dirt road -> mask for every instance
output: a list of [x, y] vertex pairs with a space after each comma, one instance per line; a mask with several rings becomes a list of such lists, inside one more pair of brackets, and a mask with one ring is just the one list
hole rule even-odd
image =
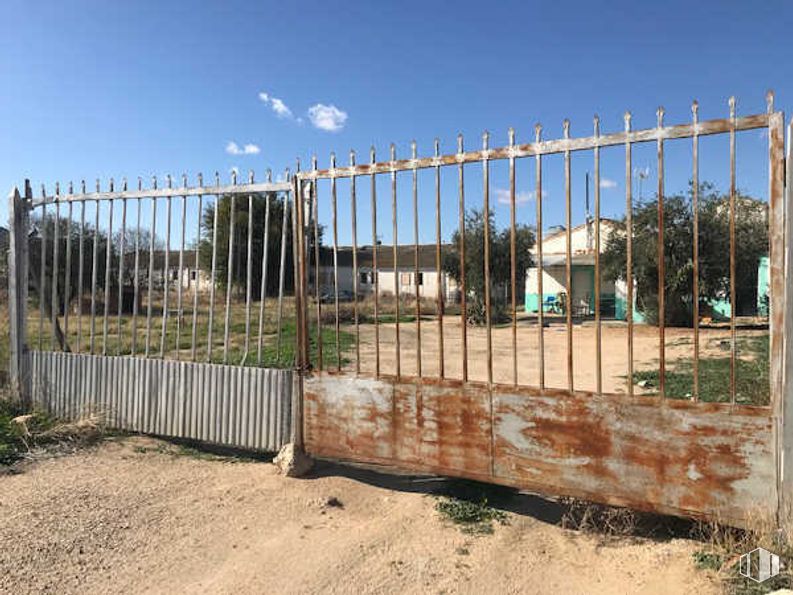
[[[636, 538], [604, 543], [601, 538], [559, 528], [548, 503], [522, 495], [506, 526], [497, 525], [493, 535], [469, 536], [437, 515], [434, 498], [426, 492], [438, 483], [324, 465], [309, 479], [286, 479], [267, 462], [219, 460], [187, 454], [176, 446], [146, 438], [126, 438], [110, 441], [92, 450], [31, 464], [20, 474], [0, 477], [0, 592], [27, 593], [397, 593], [717, 593], [717, 586], [691, 563], [697, 544], [686, 540], [652, 541]], [[326, 500], [335, 495], [344, 507], [327, 507]]]

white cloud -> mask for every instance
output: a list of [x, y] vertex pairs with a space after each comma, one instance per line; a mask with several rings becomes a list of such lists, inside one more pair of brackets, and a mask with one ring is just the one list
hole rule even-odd
[[[511, 203], [509, 189], [498, 188], [494, 190], [494, 195], [498, 204], [510, 205]], [[515, 197], [516, 206], [517, 205], [525, 204], [535, 199], [535, 191], [517, 191]], [[548, 193], [544, 193], [544, 195]]]
[[600, 188], [605, 189], [609, 189], [617, 187], [617, 182], [613, 180], [606, 178], [601, 178], [600, 183]]
[[335, 106], [318, 103], [308, 109], [307, 115], [312, 125], [321, 130], [332, 132], [340, 131], [344, 126], [348, 117], [347, 113], [339, 109]]
[[246, 155], [259, 154], [261, 149], [256, 145], [251, 143], [246, 144], [241, 148], [237, 143], [233, 141], [229, 141], [226, 146], [225, 150], [228, 154], [233, 155]]
[[265, 92], [261, 92], [257, 95], [261, 101], [270, 107], [279, 118], [291, 119], [293, 116], [291, 109], [280, 99], [272, 96]]

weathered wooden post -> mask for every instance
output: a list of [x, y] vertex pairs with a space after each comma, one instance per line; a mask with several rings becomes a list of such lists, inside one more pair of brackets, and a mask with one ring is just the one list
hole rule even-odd
[[18, 188], [14, 188], [9, 197], [9, 226], [8, 283], [10, 351], [9, 364], [10, 384], [14, 397], [26, 408], [32, 404], [29, 384], [30, 378], [27, 354], [27, 313], [29, 256], [28, 245], [29, 219], [29, 205], [32, 198], [32, 191], [29, 180], [25, 180], [25, 196], [21, 197]]

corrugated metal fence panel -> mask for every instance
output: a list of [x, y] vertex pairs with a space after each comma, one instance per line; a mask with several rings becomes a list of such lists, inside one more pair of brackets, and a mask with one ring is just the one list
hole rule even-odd
[[290, 440], [293, 375], [291, 370], [270, 369], [125, 357], [113, 357], [70, 353], [30, 351], [29, 356], [34, 403], [60, 419], [75, 419], [92, 412], [103, 413], [110, 428], [211, 442], [236, 447], [274, 451]]

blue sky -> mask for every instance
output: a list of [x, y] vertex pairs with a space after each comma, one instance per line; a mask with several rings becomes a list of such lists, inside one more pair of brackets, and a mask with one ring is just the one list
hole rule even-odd
[[[516, 127], [518, 143], [530, 140], [535, 122], [543, 123], [545, 138], [561, 136], [563, 118], [570, 118], [572, 136], [591, 134], [593, 114], [599, 113], [603, 133], [621, 129], [624, 110], [633, 111], [635, 127], [655, 126], [657, 105], [665, 105], [668, 124], [689, 121], [691, 99], [699, 99], [701, 119], [727, 116], [727, 97], [736, 95], [739, 115], [765, 111], [764, 91], [775, 89], [777, 109], [791, 108], [793, 48], [788, 29], [793, 13], [790, 2], [615, 2], [600, 6], [592, 2], [437, 3], [423, 2], [274, 3], [236, 0], [204, 3], [170, 0], [126, 2], [4, 0], [0, 13], [6, 28], [0, 44], [0, 185], [7, 191], [28, 176], [35, 184], [73, 181], [143, 176], [188, 174], [255, 170], [260, 180], [266, 167], [280, 172], [299, 156], [306, 165], [314, 152], [324, 166], [332, 149], [344, 164], [352, 147], [364, 161], [373, 143], [383, 159], [394, 141], [399, 156], [408, 156], [410, 140], [417, 140], [420, 154], [429, 154], [436, 135], [446, 153], [454, 150], [458, 131], [465, 135], [467, 147], [479, 146], [483, 129], [492, 131], [491, 147], [506, 143], [508, 126]], [[766, 198], [766, 138], [755, 132], [738, 135], [738, 186], [760, 198]], [[603, 153], [603, 215], [619, 216], [624, 210], [623, 151], [618, 148]], [[728, 168], [726, 139], [704, 139], [701, 177], [726, 188]], [[547, 158], [545, 223], [563, 223], [562, 159]], [[683, 189], [690, 175], [690, 142], [668, 143], [667, 191]], [[533, 161], [518, 164], [519, 221], [533, 223]], [[590, 152], [573, 157], [574, 217], [583, 218], [584, 172], [592, 170]], [[444, 172], [444, 235], [448, 236], [456, 219], [456, 171]], [[422, 173], [421, 241], [432, 240], [432, 178]], [[412, 239], [408, 173], [400, 182], [400, 239]], [[655, 146], [636, 148], [634, 164], [651, 169], [643, 194], [650, 194], [655, 183]], [[348, 184], [339, 183], [341, 242], [349, 240]], [[481, 167], [466, 169], [469, 205], [481, 200]], [[380, 189], [384, 241], [390, 241], [388, 180], [383, 178]], [[492, 178], [494, 198], [507, 187], [506, 166], [495, 165]], [[494, 199], [499, 223], [508, 221], [508, 208]], [[323, 220], [329, 222], [327, 188], [323, 188]], [[0, 220], [6, 220], [7, 201], [0, 201]], [[358, 193], [368, 199], [368, 181], [362, 182]], [[359, 219], [368, 222], [368, 206], [362, 205]]]

